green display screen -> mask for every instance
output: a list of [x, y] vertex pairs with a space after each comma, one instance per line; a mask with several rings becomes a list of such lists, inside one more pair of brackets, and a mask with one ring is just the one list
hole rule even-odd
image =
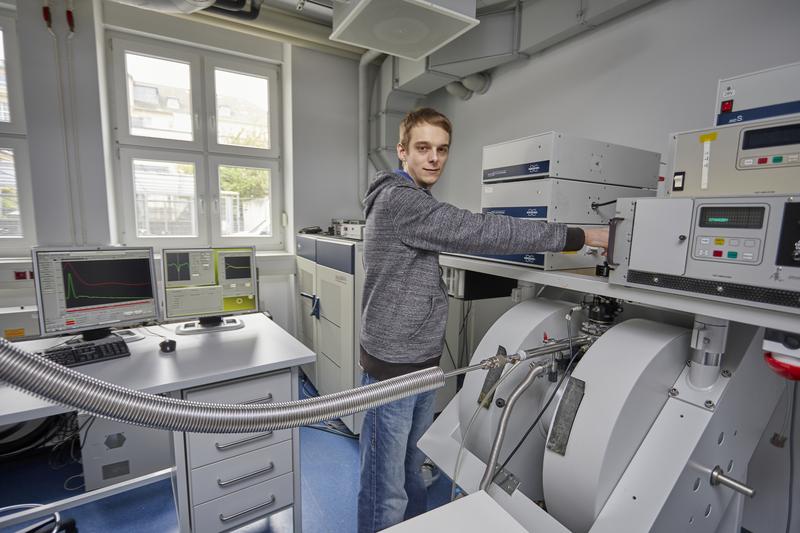
[[718, 206], [701, 206], [699, 223], [700, 227], [730, 228], [741, 229], [761, 229], [765, 218], [765, 206]]

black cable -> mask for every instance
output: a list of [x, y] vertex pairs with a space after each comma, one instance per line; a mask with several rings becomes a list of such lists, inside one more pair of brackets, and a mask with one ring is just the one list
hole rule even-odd
[[312, 425], [301, 426], [312, 429], [313, 429], [325, 432], [344, 437], [356, 440], [360, 438], [356, 435], [349, 435], [340, 431], [324, 427]]
[[792, 521], [793, 494], [794, 476], [794, 446], [795, 448], [794, 435], [795, 430], [797, 381], [795, 381], [792, 388], [791, 403], [791, 407], [792, 413], [790, 418], [789, 443], [789, 479], [788, 502], [788, 512], [786, 528], [786, 533], [790, 533]]
[[16, 457], [30, 450], [37, 448], [48, 441], [56, 432], [60, 426], [60, 418], [50, 417], [44, 421], [31, 432], [11, 442], [0, 444], [0, 460], [5, 460]]
[[444, 339], [444, 344], [450, 360], [453, 365], [454, 370], [455, 369], [459, 368], [454, 359], [446, 339]]
[[546, 403], [542, 408], [533, 422], [506, 459], [499, 468], [498, 471], [503, 470], [524, 442], [546, 411], [554, 399], [557, 392], [560, 388], [564, 380], [567, 376], [572, 365], [580, 350], [580, 348], [575, 351], [567, 366], [567, 368]]
[[20, 423], [13, 424], [0, 431], [0, 440], [1, 440], [11, 435], [17, 431], [24, 426], [24, 422], [18, 422]]
[[90, 420], [88, 420], [86, 424], [86, 428], [84, 433], [83, 436], [79, 450], [81, 450], [82, 451], [88, 437], [89, 430], [90, 430], [96, 419], [96, 416], [91, 416]]
[[601, 203], [593, 202], [591, 204], [591, 209], [595, 210], [599, 208], [600, 207], [616, 203], [617, 200], [614, 200], [610, 201]]
[[569, 326], [569, 319], [573, 313], [571, 310], [567, 318], [568, 322], [567, 327], [567, 335], [570, 345], [570, 351], [572, 355], [562, 376], [547, 401], [538, 414], [528, 429], [522, 437], [506, 459], [498, 469], [499, 472], [504, 469], [527, 438], [546, 411], [552, 402], [566, 377], [569, 375], [572, 365], [581, 349], [580, 346], [576, 351], [572, 346], [572, 337]]

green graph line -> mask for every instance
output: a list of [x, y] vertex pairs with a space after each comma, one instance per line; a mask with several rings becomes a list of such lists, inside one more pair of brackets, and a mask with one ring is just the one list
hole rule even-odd
[[180, 275], [181, 270], [183, 266], [189, 267], [191, 265], [188, 263], [168, 263], [168, 269], [170, 266], [175, 268], [177, 272], [178, 275]]
[[67, 285], [66, 298], [81, 299], [81, 298], [90, 299], [106, 299], [129, 300], [135, 300], [140, 299], [143, 297], [133, 296], [100, 296], [82, 295], [78, 295], [75, 289], [72, 274], [67, 272]]
[[242, 269], [242, 270], [246, 269], [250, 269], [250, 265], [242, 266], [237, 266], [229, 264], [226, 263], [225, 268], [236, 269]]

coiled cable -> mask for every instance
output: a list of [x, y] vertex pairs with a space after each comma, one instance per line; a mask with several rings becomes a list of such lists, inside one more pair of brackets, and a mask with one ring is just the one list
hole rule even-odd
[[446, 376], [440, 368], [430, 368], [354, 389], [309, 399], [265, 405], [261, 404], [240, 405], [197, 402], [164, 397], [133, 390], [96, 379], [55, 363], [40, 355], [30, 353], [0, 338], [0, 379], [17, 388], [47, 400], [102, 417], [141, 426], [165, 430], [204, 433], [234, 433], [257, 432], [291, 428], [341, 417], [417, 394], [444, 387]]

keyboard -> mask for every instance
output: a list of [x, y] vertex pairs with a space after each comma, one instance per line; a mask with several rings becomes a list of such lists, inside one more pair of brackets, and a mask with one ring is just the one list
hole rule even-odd
[[130, 352], [124, 340], [114, 335], [102, 339], [91, 341], [80, 341], [54, 347], [38, 353], [61, 365], [70, 367], [129, 356]]

